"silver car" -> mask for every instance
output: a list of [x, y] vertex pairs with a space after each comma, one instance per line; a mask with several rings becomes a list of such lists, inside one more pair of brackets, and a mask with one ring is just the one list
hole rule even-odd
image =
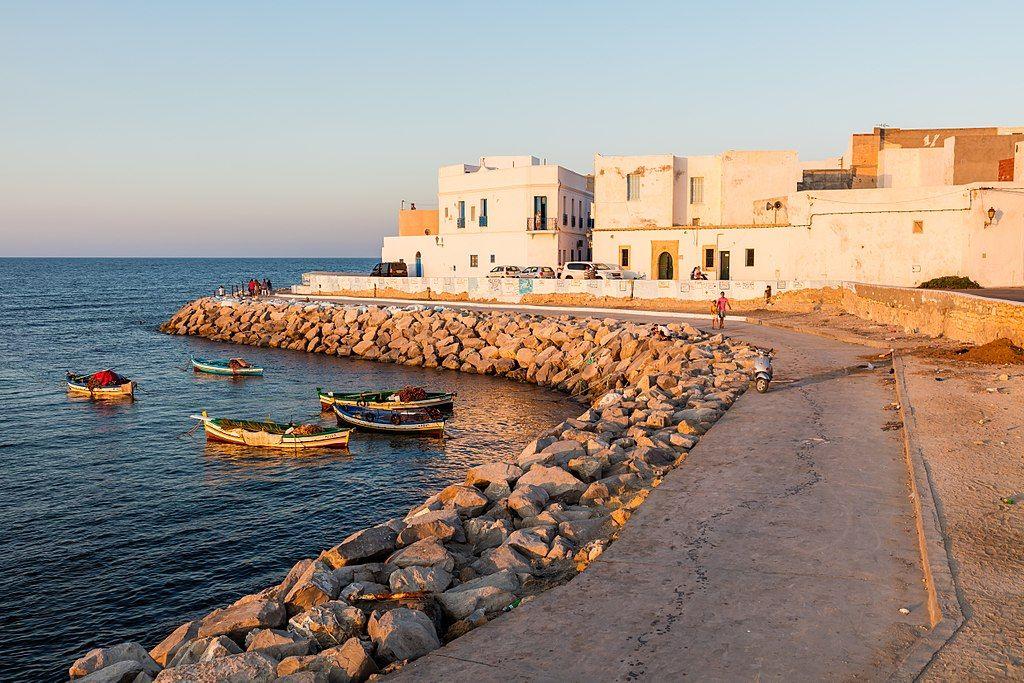
[[523, 278], [546, 279], [554, 279], [556, 276], [554, 269], [546, 266], [532, 266], [524, 269], [520, 272], [519, 277]]

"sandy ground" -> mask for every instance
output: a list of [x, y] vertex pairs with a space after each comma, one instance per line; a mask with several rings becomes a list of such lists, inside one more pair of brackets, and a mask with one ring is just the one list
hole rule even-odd
[[[918, 437], [935, 490], [953, 558], [952, 568], [965, 618], [963, 626], [937, 655], [922, 677], [928, 680], [1024, 678], [1024, 457], [1024, 367], [980, 365], [910, 357], [906, 359], [909, 400], [917, 415]], [[1006, 504], [1003, 499], [1016, 500], [1015, 504]]]

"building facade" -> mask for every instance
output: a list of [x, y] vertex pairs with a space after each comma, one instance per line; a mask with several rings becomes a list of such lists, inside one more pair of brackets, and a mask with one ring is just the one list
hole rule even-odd
[[567, 261], [588, 259], [591, 253], [590, 240], [593, 213], [593, 195], [588, 178], [562, 166], [544, 163], [534, 156], [492, 156], [481, 158], [478, 164], [455, 164], [441, 167], [438, 172], [437, 210], [403, 210], [399, 216], [399, 236], [385, 237], [382, 252], [383, 261], [406, 261], [411, 275], [429, 277], [454, 276], [483, 276], [496, 266], [549, 266], [555, 268]]

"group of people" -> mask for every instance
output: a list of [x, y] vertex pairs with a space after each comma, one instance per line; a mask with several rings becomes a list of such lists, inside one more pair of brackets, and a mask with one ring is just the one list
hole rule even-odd
[[[273, 290], [271, 281], [267, 277], [260, 281], [252, 277], [246, 285], [241, 286], [233, 285], [231, 288], [231, 297], [242, 298], [246, 296], [253, 297], [266, 296], [271, 294]], [[223, 285], [216, 289], [216, 296], [226, 296], [226, 290]]]
[[690, 280], [708, 280], [707, 275], [703, 273], [700, 266], [697, 266], [692, 269], [690, 276]]

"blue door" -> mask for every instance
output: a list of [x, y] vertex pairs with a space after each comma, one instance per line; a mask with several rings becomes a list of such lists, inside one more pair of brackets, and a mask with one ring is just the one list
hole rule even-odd
[[422, 261], [421, 252], [417, 252], [415, 256], [415, 267], [414, 271], [415, 273], [415, 277], [422, 277]]

